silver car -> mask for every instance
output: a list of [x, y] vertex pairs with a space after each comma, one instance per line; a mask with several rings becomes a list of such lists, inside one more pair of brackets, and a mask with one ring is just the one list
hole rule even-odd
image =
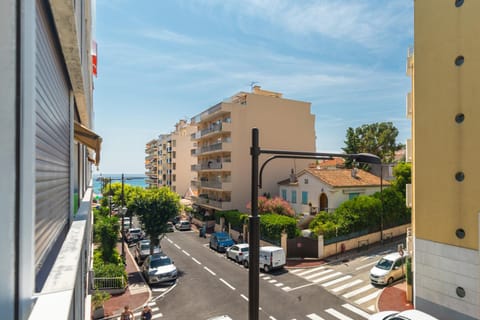
[[154, 254], [146, 258], [142, 267], [143, 273], [145, 278], [149, 284], [175, 281], [177, 278], [177, 269], [172, 260], [167, 256], [163, 254]]
[[243, 244], [237, 244], [230, 247], [226, 249], [226, 257], [234, 260], [239, 263], [242, 263], [245, 258], [245, 256], [247, 256], [249, 252], [249, 244], [245, 243], [241, 243]]
[[[141, 241], [137, 242], [134, 254], [134, 257], [138, 265], [141, 265], [146, 258], [150, 255], [151, 245], [150, 240], [139, 240]], [[155, 246], [153, 253], [157, 254], [161, 253], [161, 249], [157, 246]]]

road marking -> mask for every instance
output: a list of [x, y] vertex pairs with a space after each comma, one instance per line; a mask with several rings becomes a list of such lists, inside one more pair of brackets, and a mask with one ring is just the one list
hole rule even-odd
[[375, 305], [372, 305], [367, 308], [367, 309], [373, 312], [375, 312], [375, 308], [376, 310]]
[[307, 318], [314, 320], [324, 320], [323, 318], [313, 313], [308, 315], [307, 314]]
[[201, 265], [201, 262], [196, 259], [197, 258], [192, 257], [192, 260], [196, 262], [197, 264]]
[[322, 266], [318, 267], [306, 270], [306, 271], [301, 272], [295, 275], [302, 276], [303, 276], [309, 273], [315, 272], [321, 270], [325, 269], [325, 266]]
[[324, 311], [335, 317], [338, 319], [343, 320], [353, 320], [353, 319], [335, 310], [335, 309], [330, 308]]
[[175, 288], [178, 282], [177, 282], [169, 288], [168, 289], [168, 290], [159, 295], [150, 301], [154, 302], [158, 299], [162, 298], [168, 293]]
[[151, 288], [152, 292], [164, 292], [168, 290], [168, 288], [152, 288], [152, 290]]
[[184, 250], [181, 251], [185, 254], [185, 255], [190, 256], [190, 254]]
[[287, 292], [293, 290], [288, 286], [286, 286], [281, 289]]
[[269, 316], [269, 319], [274, 320], [275, 320], [277, 319], [272, 316]]
[[377, 263], [379, 261], [376, 261], [369, 263], [356, 268], [355, 270], [360, 270], [371, 266]]
[[275, 284], [275, 286], [279, 287], [283, 286], [283, 283], [279, 283]]
[[154, 315], [153, 314], [152, 319], [156, 319], [164, 316], [163, 315], [162, 313], [159, 313]]
[[149, 302], [147, 305], [150, 307], [154, 306], [157, 304], [154, 302]]
[[[298, 287], [293, 288], [286, 287], [284, 288], [282, 289], [289, 292], [292, 291], [306, 287], [313, 285], [315, 284], [313, 283], [309, 283]], [[289, 289], [287, 290], [286, 288], [287, 288]]]
[[370, 317], [370, 314], [352, 305], [348, 304], [344, 304], [341, 306], [367, 319]]
[[355, 301], [356, 304], [362, 304], [368, 301], [376, 298], [381, 292], [382, 291], [378, 290], [366, 296]]
[[179, 249], [181, 249], [181, 248], [178, 244], [174, 244], [175, 247]]
[[235, 290], [235, 287], [234, 287], [224, 280], [225, 279], [220, 278], [219, 280], [225, 284], [227, 286], [233, 290]]
[[350, 275], [346, 275], [346, 276], [339, 278], [336, 279], [326, 283], [322, 284], [323, 287], [327, 287], [337, 283], [340, 282], [344, 281], [353, 277]]
[[271, 283], [275, 283], [278, 281], [274, 279], [267, 282]]
[[213, 275], [216, 276], [216, 273], [209, 269], [208, 267], [204, 266], [205, 271], [206, 270]]
[[167, 241], [173, 244], [173, 241], [172, 240], [167, 238]]
[[268, 276], [262, 276], [262, 279], [266, 280], [270, 280], [272, 278]]
[[329, 269], [316, 273], [315, 274], [304, 277], [304, 279], [308, 280], [327, 273], [333, 272], [333, 269]]
[[322, 282], [328, 279], [338, 276], [342, 274], [341, 272], [336, 272], [332, 274], [330, 274], [328, 275], [318, 279], [316, 279], [311, 282], [316, 283]]
[[374, 287], [370, 284], [369, 284], [365, 286], [350, 292], [343, 295], [341, 296], [345, 298], [350, 298], [358, 294], [371, 289]]
[[241, 294], [241, 296], [244, 300], [249, 301], [248, 297], [244, 296], [246, 295]]
[[362, 279], [357, 279], [353, 281], [352, 281], [341, 286], [337, 287], [333, 289], [332, 288], [332, 292], [336, 292], [335, 293], [345, 289], [356, 285], [364, 281], [360, 280]]
[[302, 268], [297, 268], [299, 269], [289, 269], [288, 272], [291, 273], [295, 274], [306, 270]]

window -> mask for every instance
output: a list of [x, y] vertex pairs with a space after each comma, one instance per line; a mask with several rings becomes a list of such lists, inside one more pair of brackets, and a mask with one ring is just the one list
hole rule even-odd
[[297, 201], [297, 194], [296, 190], [292, 190], [291, 195], [292, 198], [291, 203], [296, 203]]
[[359, 196], [361, 194], [359, 193], [349, 193], [349, 200], [353, 199]]
[[281, 195], [283, 200], [287, 200], [287, 191], [284, 189], [281, 190]]
[[308, 192], [306, 191], [302, 191], [302, 204], [306, 205], [307, 203], [308, 205]]
[[304, 184], [308, 184], [309, 182], [308, 178], [305, 178], [304, 180]]

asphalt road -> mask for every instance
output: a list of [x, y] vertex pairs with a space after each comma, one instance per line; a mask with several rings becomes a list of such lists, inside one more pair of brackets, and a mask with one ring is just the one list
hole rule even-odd
[[[208, 239], [199, 238], [197, 233], [193, 232], [175, 232], [167, 235], [161, 242], [162, 250], [173, 259], [179, 271], [179, 278], [173, 286], [166, 286], [154, 287], [154, 300], [164, 319], [207, 319], [211, 317], [225, 314], [236, 320], [241, 319], [248, 319], [248, 270], [231, 260], [226, 259], [225, 255], [217, 253], [208, 247]], [[284, 270], [268, 274], [260, 273], [260, 305], [259, 318], [272, 320], [279, 319], [307, 319], [320, 320], [339, 319], [344, 320], [355, 319], [365, 319], [368, 314], [320, 286], [290, 272]]]

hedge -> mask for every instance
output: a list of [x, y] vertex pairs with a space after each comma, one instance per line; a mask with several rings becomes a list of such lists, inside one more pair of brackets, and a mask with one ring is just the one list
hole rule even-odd
[[262, 235], [270, 239], [275, 240], [280, 240], [282, 231], [286, 232], [288, 238], [293, 238], [299, 235], [300, 231], [298, 230], [295, 218], [277, 214], [269, 213], [271, 214], [264, 214], [260, 215], [260, 231]]

